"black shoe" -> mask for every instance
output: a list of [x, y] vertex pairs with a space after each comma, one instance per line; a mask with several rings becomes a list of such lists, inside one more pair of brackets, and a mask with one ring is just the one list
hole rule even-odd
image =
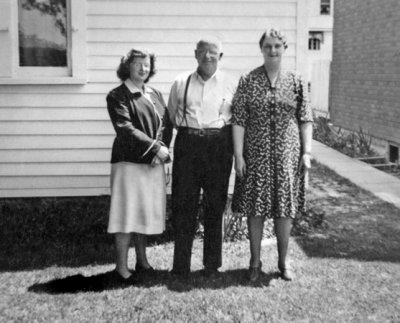
[[279, 277], [282, 279], [286, 281], [292, 281], [294, 277], [290, 269], [285, 267], [280, 267], [279, 265], [279, 272], [280, 270]]
[[218, 270], [219, 269], [213, 268], [205, 268], [202, 272], [203, 276], [210, 279], [216, 279], [220, 278], [221, 274]]
[[137, 274], [154, 275], [156, 274], [156, 272], [154, 268], [150, 266], [147, 268], [140, 264], [141, 263], [136, 263], [135, 270], [135, 271]]
[[136, 283], [137, 283], [137, 278], [133, 273], [130, 277], [126, 278], [125, 278], [118, 273], [117, 270], [115, 270], [111, 272], [111, 281], [113, 284], [126, 286], [128, 285], [132, 285]]
[[261, 270], [262, 264], [260, 260], [259, 266], [255, 267], [249, 267], [249, 280], [254, 283], [255, 281], [256, 283], [259, 279], [261, 274]]

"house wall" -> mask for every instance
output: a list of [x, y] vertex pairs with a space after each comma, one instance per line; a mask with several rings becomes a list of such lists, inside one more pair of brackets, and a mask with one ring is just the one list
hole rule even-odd
[[321, 43], [320, 50], [308, 50], [307, 55], [307, 69], [305, 77], [310, 83], [310, 97], [312, 108], [319, 112], [328, 113], [329, 81], [329, 73], [330, 63], [332, 56], [332, 40], [333, 18], [333, 13], [334, 1], [331, 0], [331, 14], [327, 15], [323, 15], [320, 13], [321, 5], [321, 0], [311, 0], [307, 2], [308, 10], [308, 31], [323, 32], [323, 42]]
[[307, 33], [305, 23], [304, 0], [262, 0], [242, 1], [236, 0], [198, 1], [136, 1], [121, 0], [115, 1], [87, 0], [86, 8], [87, 36], [87, 52], [82, 54], [82, 59], [87, 61], [87, 84], [60, 84], [0, 85], [0, 197], [49, 196], [68, 196], [109, 194], [110, 150], [114, 137], [114, 132], [107, 113], [105, 98], [107, 92], [119, 84], [115, 71], [121, 56], [134, 46], [146, 47], [156, 53], [158, 74], [151, 80], [151, 85], [161, 90], [167, 101], [169, 88], [176, 75], [186, 70], [195, 69], [194, 49], [197, 38], [204, 34], [217, 34], [222, 38], [224, 45], [223, 69], [237, 76], [261, 64], [262, 58], [259, 52], [258, 41], [261, 34], [268, 26], [279, 26], [288, 34], [289, 45], [284, 62], [285, 67], [303, 69], [302, 61], [305, 57]]
[[399, 45], [400, 33], [400, 2], [396, 0], [377, 1], [371, 0], [336, 0], [334, 14], [333, 58], [331, 66], [331, 83], [330, 114], [334, 124], [350, 130], [357, 131], [361, 128], [375, 137], [388, 143], [400, 144], [400, 49]]

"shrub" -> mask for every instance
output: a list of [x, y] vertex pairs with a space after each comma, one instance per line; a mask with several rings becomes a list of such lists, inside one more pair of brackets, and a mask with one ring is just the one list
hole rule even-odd
[[372, 138], [368, 133], [361, 128], [358, 132], [344, 132], [341, 128], [337, 128], [332, 125], [327, 117], [315, 116], [314, 119], [314, 123], [313, 138], [318, 141], [351, 157], [366, 157], [375, 156], [379, 155], [372, 149]]
[[[112, 246], [113, 242], [111, 235], [107, 234], [108, 214], [110, 200], [109, 196], [96, 196], [92, 197], [62, 197], [28, 198], [0, 199], [0, 252], [6, 257], [23, 249], [27, 251], [38, 252], [44, 248], [59, 250], [67, 248], [68, 250], [90, 245], [94, 248], [101, 248], [107, 245]], [[231, 210], [231, 197], [229, 197], [226, 209], [223, 218], [223, 237], [225, 241], [233, 241], [248, 239], [247, 222], [245, 218]], [[320, 214], [311, 210], [308, 216], [296, 222], [293, 232], [294, 235], [303, 234], [310, 231], [313, 227], [323, 220]], [[166, 230], [163, 234], [150, 236], [149, 244], [160, 244], [173, 240], [173, 230], [171, 222], [171, 215], [170, 198], [167, 198], [167, 215]], [[266, 219], [264, 229], [264, 237], [274, 237], [272, 220]], [[203, 238], [202, 214], [204, 210], [200, 204], [197, 237]]]

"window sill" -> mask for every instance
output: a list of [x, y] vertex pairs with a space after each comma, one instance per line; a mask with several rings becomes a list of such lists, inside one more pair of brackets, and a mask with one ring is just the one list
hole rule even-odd
[[7, 85], [13, 85], [46, 84], [67, 84], [65, 85], [72, 84], [84, 84], [88, 83], [86, 78], [63, 77], [46, 77], [38, 78], [40, 77], [24, 78], [1, 78], [0, 76], [0, 84]]

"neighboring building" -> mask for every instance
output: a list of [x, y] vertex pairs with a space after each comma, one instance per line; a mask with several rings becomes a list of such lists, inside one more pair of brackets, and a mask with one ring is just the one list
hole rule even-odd
[[307, 2], [308, 8], [308, 41], [307, 64], [306, 78], [310, 85], [310, 96], [312, 107], [321, 112], [328, 112], [329, 82], [329, 71], [332, 55], [332, 41], [333, 19], [333, 0], [312, 0]]
[[378, 149], [386, 153], [389, 159], [394, 162], [399, 161], [400, 131], [400, 2], [396, 0], [379, 1], [375, 0], [337, 0], [334, 11], [333, 56], [331, 71], [330, 115], [334, 124], [349, 130], [356, 131], [363, 130], [375, 138]]
[[114, 131], [108, 117], [105, 99], [107, 92], [119, 84], [115, 72], [121, 56], [134, 46], [145, 46], [156, 53], [158, 73], [150, 83], [163, 92], [166, 101], [172, 80], [182, 71], [195, 68], [194, 43], [203, 34], [218, 34], [224, 42], [224, 55], [222, 68], [238, 76], [242, 73], [262, 64], [262, 56], [258, 47], [258, 39], [268, 26], [278, 26], [288, 34], [289, 47], [283, 64], [288, 68], [295, 68], [305, 73], [304, 63], [307, 52], [306, 0], [230, 0], [202, 1], [198, 0], [156, 1], [54, 0], [50, 6], [47, 0], [0, 0], [0, 197], [51, 196], [69, 196], [109, 194], [110, 151], [114, 135]]

